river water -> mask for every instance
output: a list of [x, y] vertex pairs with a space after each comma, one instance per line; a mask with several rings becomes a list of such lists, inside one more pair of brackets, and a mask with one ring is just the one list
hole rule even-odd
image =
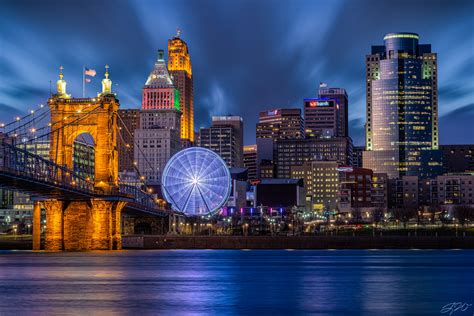
[[[150, 250], [138, 251], [67, 253], [0, 252], [0, 314], [90, 314], [97, 315], [120, 314], [139, 314], [192, 315], [201, 314], [224, 315], [286, 315], [301, 314], [334, 315], [439, 315], [442, 307], [453, 302], [474, 303], [474, 251], [462, 250], [325, 250], [306, 251], [298, 250]], [[451, 315], [470, 316], [474, 314], [474, 306], [465, 305], [466, 311], [457, 310]]]

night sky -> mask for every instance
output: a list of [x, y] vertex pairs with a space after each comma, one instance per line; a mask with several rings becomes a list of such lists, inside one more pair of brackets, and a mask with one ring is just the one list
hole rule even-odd
[[96, 69], [98, 74], [87, 87], [87, 95], [93, 97], [99, 91], [105, 64], [109, 64], [114, 87], [123, 108], [138, 108], [141, 103], [141, 89], [156, 59], [158, 49], [167, 49], [167, 39], [176, 34], [177, 27], [182, 30], [182, 37], [189, 45], [193, 67], [196, 128], [208, 125], [212, 115], [234, 114], [243, 116], [245, 127], [245, 144], [255, 142], [255, 125], [259, 111], [279, 107], [302, 107], [303, 98], [316, 96], [319, 82], [327, 82], [329, 86], [346, 88], [349, 95], [350, 134], [358, 146], [364, 143], [365, 101], [365, 55], [370, 53], [371, 45], [381, 45], [385, 34], [391, 32], [414, 32], [420, 34], [420, 44], [431, 44], [439, 59], [439, 98], [441, 143], [474, 143], [474, 1], [441, 0], [437, 1], [369, 1], [357, 0], [337, 1], [235, 0], [207, 1], [91, 1], [46, 1], [0, 0], [0, 120], [6, 122], [46, 101], [49, 94], [49, 80], [55, 89], [59, 65], [63, 65], [69, 93], [77, 97], [82, 96], [82, 65]]

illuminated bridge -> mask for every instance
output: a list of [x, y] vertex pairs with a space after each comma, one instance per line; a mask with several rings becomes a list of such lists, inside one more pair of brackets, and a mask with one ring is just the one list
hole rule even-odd
[[[57, 93], [48, 100], [48, 106], [41, 106], [23, 117], [17, 117], [13, 122], [1, 125], [0, 142], [0, 187], [29, 193], [34, 201], [33, 218], [33, 249], [40, 249], [41, 209], [46, 213], [45, 250], [72, 250], [121, 249], [121, 241], [122, 213], [162, 217], [173, 215], [164, 209], [164, 204], [151, 194], [145, 183], [130, 185], [122, 182], [118, 174], [118, 160], [117, 143], [122, 140], [117, 128], [119, 101], [111, 91], [111, 83], [107, 71], [102, 83], [102, 91], [97, 98], [73, 98], [66, 93], [66, 84], [61, 70], [60, 78], [57, 83]], [[91, 137], [92, 145], [83, 140]], [[90, 154], [88, 158], [83, 155]]]

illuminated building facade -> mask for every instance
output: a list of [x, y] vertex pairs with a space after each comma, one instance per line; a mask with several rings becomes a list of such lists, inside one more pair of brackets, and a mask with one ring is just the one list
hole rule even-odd
[[278, 140], [275, 144], [275, 153], [276, 175], [279, 178], [289, 178], [291, 175], [291, 166], [298, 166], [308, 161], [319, 161], [324, 160], [333, 161], [337, 161], [339, 165], [351, 165], [352, 157], [352, 142], [350, 137], [334, 137], [332, 138], [314, 138], [290, 140]]
[[259, 113], [259, 121], [256, 126], [256, 139], [270, 138], [275, 141], [278, 139], [299, 139], [304, 138], [304, 131], [303, 120], [300, 109], [272, 109], [274, 110], [263, 111]]
[[150, 184], [159, 184], [164, 167], [170, 158], [181, 149], [180, 132], [180, 122], [181, 112], [175, 109], [162, 109], [160, 110], [142, 110], [140, 114], [140, 129], [135, 130], [134, 141], [136, 146], [134, 152], [134, 161], [141, 176], [145, 177], [146, 182]]
[[217, 153], [226, 163], [228, 167], [243, 167], [243, 119], [239, 116], [214, 116], [212, 119], [212, 126], [208, 128], [201, 128], [199, 132], [199, 138], [198, 143], [199, 147], [207, 148]]
[[193, 85], [192, 66], [188, 47], [186, 42], [180, 38], [179, 31], [177, 35], [168, 41], [168, 69], [173, 79], [175, 86], [180, 91], [179, 99], [182, 113], [181, 124], [181, 138], [186, 141], [190, 142], [194, 142], [194, 104]]
[[244, 146], [243, 151], [243, 163], [245, 168], [247, 168], [248, 179], [252, 181], [253, 180], [257, 179], [257, 145], [253, 144], [255, 145], [250, 145]]
[[135, 170], [133, 163], [134, 157], [134, 136], [135, 130], [140, 129], [140, 109], [119, 109], [118, 112], [119, 119], [117, 120], [119, 137], [117, 146], [118, 148], [119, 172], [129, 172]]
[[404, 175], [419, 175], [426, 178], [441, 171], [441, 155], [438, 150], [438, 105], [437, 72], [437, 55], [431, 52], [431, 45], [418, 45], [418, 35], [414, 33], [389, 33], [384, 38], [385, 44], [381, 46], [372, 46], [372, 53], [366, 56], [366, 97], [367, 102], [366, 115], [366, 151], [363, 156], [363, 166], [378, 172], [387, 173], [390, 178], [399, 178]]
[[303, 179], [306, 189], [307, 205], [309, 201], [312, 210], [335, 210], [338, 202], [339, 182], [339, 174], [338, 169], [339, 163], [336, 161], [308, 161], [299, 166], [291, 166], [291, 178], [296, 179]]
[[325, 137], [325, 138], [337, 136], [338, 123], [337, 118], [337, 107], [336, 100], [327, 98], [308, 98], [304, 100], [304, 122], [305, 136], [308, 138], [314, 138]]
[[318, 93], [318, 98], [326, 98], [335, 100], [335, 104], [336, 108], [335, 115], [336, 124], [335, 136], [342, 137], [348, 137], [349, 130], [348, 125], [348, 96], [346, 90], [342, 88], [328, 88], [325, 84], [321, 84]]
[[146, 110], [159, 109], [173, 109], [180, 110], [180, 94], [179, 90], [175, 88], [173, 81], [168, 71], [166, 63], [164, 59], [164, 50], [158, 50], [158, 58], [154, 65], [154, 66], [146, 81], [145, 85], [142, 90], [142, 109]]
[[300, 109], [292, 108], [287, 109], [276, 109], [259, 112], [259, 121], [256, 125], [256, 141], [258, 150], [257, 155], [257, 174], [260, 178], [261, 176], [259, 167], [263, 159], [271, 161], [274, 159], [274, 150], [275, 142], [280, 139], [304, 139], [304, 124]]

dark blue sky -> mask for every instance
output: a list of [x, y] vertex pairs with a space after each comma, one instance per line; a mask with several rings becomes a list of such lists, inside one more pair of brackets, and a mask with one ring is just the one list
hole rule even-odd
[[421, 1], [412, 0], [384, 1], [355, 0], [339, 1], [234, 0], [168, 1], [116, 1], [0, 0], [0, 120], [11, 121], [16, 114], [23, 113], [46, 101], [49, 93], [49, 80], [57, 81], [58, 66], [63, 64], [69, 92], [78, 97], [82, 94], [82, 65], [97, 69], [98, 75], [86, 89], [90, 97], [100, 90], [100, 83], [105, 63], [110, 65], [111, 78], [123, 108], [139, 107], [142, 87], [153, 64], [158, 49], [167, 47], [167, 39], [175, 34], [177, 28], [182, 29], [182, 37], [188, 42], [193, 66], [195, 93], [195, 127], [209, 125], [211, 115], [234, 114], [244, 116], [246, 145], [254, 142], [258, 111], [278, 107], [302, 107], [303, 98], [315, 96], [320, 81], [348, 90], [350, 105], [350, 132], [356, 144], [363, 144], [365, 113], [365, 85], [364, 58], [372, 46], [383, 44], [383, 34], [400, 31], [420, 33], [420, 43], [432, 44], [432, 50], [438, 53], [439, 65], [439, 88], [441, 143], [474, 143], [474, 1], [443, 0]]

